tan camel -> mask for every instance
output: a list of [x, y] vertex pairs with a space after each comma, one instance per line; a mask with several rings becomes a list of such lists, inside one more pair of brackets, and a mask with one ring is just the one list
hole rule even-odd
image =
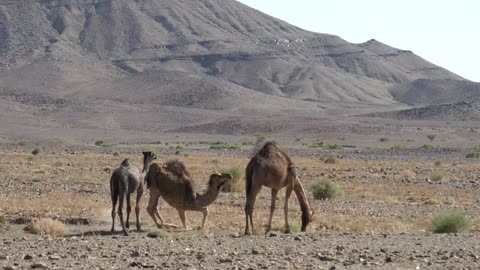
[[271, 189], [271, 203], [269, 220], [266, 231], [270, 231], [275, 205], [277, 195], [279, 190], [286, 187], [286, 191], [284, 208], [285, 220], [285, 230], [288, 234], [290, 231], [288, 220], [288, 201], [292, 191], [295, 191], [302, 211], [302, 224], [301, 231], [304, 232], [307, 226], [312, 220], [313, 213], [301, 183], [297, 177], [294, 165], [289, 156], [277, 148], [275, 144], [271, 142], [267, 142], [256, 154], [249, 162], [246, 169], [246, 204], [245, 208], [246, 220], [245, 235], [250, 234], [249, 225], [249, 221], [252, 229], [252, 233], [255, 233], [253, 222], [253, 211], [256, 197], [263, 185]]
[[[158, 228], [167, 227], [177, 227], [177, 226], [165, 223], [158, 211], [157, 206], [161, 196], [167, 203], [178, 211], [184, 229], [187, 230], [185, 211], [197, 211], [203, 213], [202, 228], [204, 227], [208, 213], [207, 207], [215, 201], [220, 191], [220, 188], [228, 181], [232, 179], [231, 174], [212, 174], [209, 179], [207, 191], [203, 194], [199, 194], [194, 191], [192, 180], [183, 163], [177, 160], [172, 160], [162, 165], [156, 164], [152, 164], [145, 178], [147, 184], [147, 188], [150, 189], [150, 199], [147, 210]], [[157, 216], [161, 223], [158, 223]]]

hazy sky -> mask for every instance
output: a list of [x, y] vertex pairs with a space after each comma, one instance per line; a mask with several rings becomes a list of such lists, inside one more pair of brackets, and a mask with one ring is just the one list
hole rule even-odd
[[473, 81], [480, 82], [480, 68], [475, 68], [480, 62], [480, 0], [406, 0], [400, 1], [386, 0], [253, 0], [238, 0], [241, 2], [292, 24], [311, 31], [337, 35], [350, 42], [361, 43], [373, 38], [396, 48], [409, 50], [431, 62]]

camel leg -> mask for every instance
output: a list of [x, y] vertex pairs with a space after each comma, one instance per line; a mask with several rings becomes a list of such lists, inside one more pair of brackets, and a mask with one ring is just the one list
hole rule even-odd
[[137, 231], [141, 231], [140, 219], [139, 218], [140, 210], [140, 206], [141, 198], [143, 194], [143, 190], [139, 189], [137, 192], [136, 201], [135, 209], [136, 219], [136, 223]]
[[116, 206], [118, 198], [118, 194], [114, 193], [113, 195], [112, 193], [112, 209], [111, 213], [112, 221], [112, 225], [111, 232], [113, 233], [115, 230], [115, 218]]
[[284, 208], [285, 222], [285, 231], [286, 233], [290, 233], [290, 227], [288, 221], [288, 213], [289, 197], [290, 197], [293, 190], [293, 186], [292, 185], [288, 185], [286, 189], [285, 202]]
[[151, 191], [150, 196], [149, 202], [148, 204], [147, 211], [154, 221], [157, 227], [160, 228], [161, 228], [161, 224], [158, 223], [156, 216], [156, 213], [160, 218], [160, 220], [163, 224], [163, 220], [160, 216], [158, 212], [157, 208], [159, 197], [159, 195], [155, 194], [154, 195]]
[[185, 210], [181, 209], [177, 209], [179, 215], [184, 229], [187, 230], [186, 219]]
[[270, 214], [268, 223], [267, 227], [266, 232], [268, 232], [271, 230], [271, 226], [274, 213], [275, 209], [276, 200], [278, 192], [278, 190], [274, 189], [272, 189], [271, 192], [271, 201]]
[[253, 214], [254, 206], [258, 192], [261, 190], [261, 186], [258, 186], [252, 185], [250, 192], [251, 193], [247, 193], [246, 203], [245, 210], [246, 218], [245, 235], [250, 235], [249, 224], [251, 225], [251, 233], [255, 235], [255, 232], [253, 222]]
[[129, 220], [131, 212], [131, 196], [130, 192], [127, 192], [126, 198], [127, 210], [126, 224], [125, 225], [128, 230], [130, 228], [130, 224]]
[[118, 212], [119, 217], [122, 228], [122, 232], [123, 231], [125, 236], [128, 236], [128, 231], [125, 225], [123, 217], [123, 207], [124, 199], [125, 195], [124, 192], [120, 191], [119, 195], [119, 199]]
[[203, 229], [206, 223], [206, 221], [208, 214], [208, 209], [206, 208], [202, 208], [201, 211], [203, 215], [202, 223], [201, 228], [202, 229]]

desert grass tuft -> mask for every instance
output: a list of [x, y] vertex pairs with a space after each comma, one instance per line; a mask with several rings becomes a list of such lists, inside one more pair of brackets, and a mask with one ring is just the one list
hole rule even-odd
[[147, 233], [147, 237], [154, 238], [165, 238], [169, 237], [169, 233], [161, 229], [155, 228], [154, 229], [150, 229]]
[[242, 170], [237, 167], [233, 167], [229, 169], [224, 171], [224, 173], [228, 173], [232, 176], [232, 180], [227, 182], [222, 188], [223, 193], [224, 192], [242, 192], [245, 190], [245, 186], [243, 181], [242, 180], [242, 175], [243, 177]]
[[342, 191], [341, 190], [338, 186], [328, 179], [325, 178], [313, 183], [310, 187], [310, 190], [313, 194], [314, 199], [318, 200], [322, 200], [333, 199], [342, 195]]
[[43, 235], [58, 236], [62, 236], [66, 234], [66, 228], [64, 224], [59, 221], [47, 218], [42, 218], [36, 221], [35, 221], [31, 224], [24, 229], [32, 234]]
[[441, 181], [446, 177], [446, 173], [442, 172], [435, 172], [430, 175], [430, 179], [433, 181]]
[[437, 214], [433, 217], [431, 224], [431, 231], [435, 233], [457, 233], [461, 232], [468, 231], [471, 225], [470, 221], [466, 218], [464, 214], [457, 212], [452, 211], [450, 212], [445, 212]]
[[324, 161], [325, 164], [337, 164], [338, 162], [337, 156], [333, 154], [331, 155], [329, 155]]

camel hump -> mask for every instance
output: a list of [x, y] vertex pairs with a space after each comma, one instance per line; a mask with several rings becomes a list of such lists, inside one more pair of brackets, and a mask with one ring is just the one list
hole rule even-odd
[[123, 160], [121, 164], [122, 167], [129, 167], [130, 166], [130, 162], [128, 158], [124, 160]]
[[164, 169], [176, 176], [178, 177], [185, 176], [189, 177], [190, 176], [183, 162], [180, 161], [175, 159], [176, 160], [171, 160], [165, 163], [163, 167], [164, 167]]
[[269, 141], [264, 144], [264, 146], [259, 150], [258, 154], [261, 156], [266, 157], [272, 156], [270, 155], [274, 154], [280, 150], [277, 147], [276, 143], [272, 141]]

